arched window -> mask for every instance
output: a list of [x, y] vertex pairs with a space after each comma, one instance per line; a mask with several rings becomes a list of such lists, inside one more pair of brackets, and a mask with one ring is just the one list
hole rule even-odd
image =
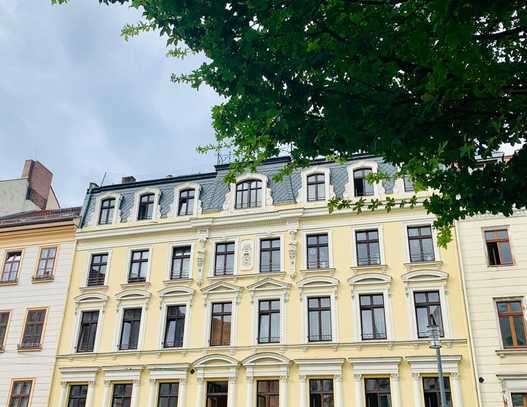
[[192, 215], [194, 210], [195, 189], [187, 189], [180, 191], [179, 195], [178, 208], [178, 216], [183, 216]]
[[249, 180], [238, 183], [236, 186], [236, 194], [235, 209], [243, 209], [261, 207], [262, 203], [262, 182], [259, 180]]
[[138, 220], [143, 220], [152, 219], [153, 215], [154, 208], [155, 194], [153, 193], [142, 194], [139, 201]]
[[307, 176], [307, 201], [322, 201], [326, 199], [325, 194], [325, 174], [315, 174]]
[[362, 169], [358, 169], [353, 171], [354, 186], [354, 193], [355, 197], [370, 196], [374, 195], [374, 190], [373, 185], [368, 182], [366, 178], [368, 175], [372, 173], [372, 170], [368, 168], [364, 168]]
[[103, 200], [102, 200], [100, 208], [99, 218], [99, 222], [98, 223], [102, 225], [110, 224], [112, 223], [115, 209], [115, 203], [116, 199], [114, 198], [108, 198]]

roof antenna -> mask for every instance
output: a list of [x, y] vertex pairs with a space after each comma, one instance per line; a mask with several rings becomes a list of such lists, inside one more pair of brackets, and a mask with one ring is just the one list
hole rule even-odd
[[103, 176], [101, 181], [100, 186], [103, 186], [104, 184], [105, 179], [106, 179], [107, 174], [106, 170]]

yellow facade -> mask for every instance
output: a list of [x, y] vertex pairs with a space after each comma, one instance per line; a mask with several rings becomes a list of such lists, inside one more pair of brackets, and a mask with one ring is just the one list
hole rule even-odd
[[[53, 380], [50, 406], [66, 407], [72, 384], [89, 384], [86, 406], [110, 407], [115, 384], [133, 383], [131, 406], [157, 406], [159, 382], [179, 382], [179, 406], [205, 407], [208, 380], [228, 381], [228, 406], [256, 406], [256, 381], [264, 379], [279, 380], [280, 406], [310, 406], [309, 383], [313, 378], [332, 378], [335, 407], [365, 406], [365, 378], [390, 378], [391, 405], [395, 407], [424, 406], [423, 377], [436, 376], [435, 354], [426, 338], [417, 338], [413, 291], [433, 290], [440, 293], [445, 335], [442, 348], [445, 373], [449, 378], [453, 407], [477, 405], [462, 287], [454, 241], [446, 249], [435, 248], [435, 261], [411, 263], [408, 257], [407, 226], [428, 225], [434, 220], [421, 209], [366, 212], [359, 215], [347, 210], [329, 215], [325, 201], [318, 204], [287, 204], [233, 213], [218, 211], [181, 218], [172, 216], [101, 226], [89, 223], [79, 230], [72, 275]], [[387, 339], [362, 340], [358, 297], [366, 292], [383, 294]], [[331, 341], [312, 343], [307, 339], [307, 300], [315, 295], [331, 298]], [[278, 344], [257, 344], [257, 306], [259, 299], [280, 299], [281, 337]], [[232, 333], [230, 346], [209, 346], [212, 303], [232, 301]], [[168, 304], [186, 304], [187, 312], [183, 348], [163, 349], [166, 309]], [[356, 266], [355, 231], [373, 229], [379, 230], [381, 266]], [[123, 312], [128, 307], [142, 307], [138, 350], [117, 350]], [[329, 267], [313, 270], [306, 267], [306, 235], [327, 232], [329, 241]], [[87, 310], [101, 310], [93, 352], [77, 353], [80, 315]], [[259, 273], [259, 240], [268, 237], [280, 237], [280, 273]], [[235, 276], [212, 276], [216, 243], [235, 242]], [[192, 245], [191, 279], [169, 280], [172, 247]], [[147, 282], [127, 283], [131, 250], [149, 249]], [[85, 287], [92, 254], [109, 252], [106, 282], [101, 286]]]

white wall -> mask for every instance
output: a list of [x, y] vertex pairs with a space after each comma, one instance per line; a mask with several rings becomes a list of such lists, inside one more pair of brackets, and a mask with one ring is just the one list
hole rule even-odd
[[[74, 245], [73, 241], [66, 241], [59, 244], [59, 248], [54, 281], [43, 283], [32, 283], [32, 278], [34, 274], [39, 254], [39, 246], [25, 246], [19, 276], [18, 286], [0, 286], [0, 310], [12, 310], [9, 326], [5, 343], [5, 352], [0, 354], [0, 406], [7, 406], [7, 399], [12, 378], [35, 378], [31, 407], [47, 407], [50, 386], [61, 325], [72, 262]], [[22, 334], [26, 308], [47, 307], [48, 311], [47, 320], [43, 335], [42, 350], [37, 352], [17, 352], [17, 345], [20, 341]], [[0, 254], [2, 265], [6, 249], [0, 247]]]
[[[524, 304], [527, 299], [527, 214], [518, 212], [515, 216], [509, 218], [497, 216], [476, 217], [457, 224], [468, 304], [478, 376], [485, 380], [480, 384], [481, 404], [485, 407], [503, 407], [506, 398], [510, 407], [510, 388], [514, 387], [519, 392], [527, 392], [527, 349], [513, 354], [509, 352], [502, 352], [501, 337], [498, 324], [495, 300], [500, 298], [511, 297], [523, 298]], [[513, 257], [515, 262], [514, 266], [496, 267], [489, 267], [487, 263], [486, 247], [483, 235], [484, 228], [502, 227], [508, 227]], [[500, 377], [505, 379], [500, 383]]]
[[26, 178], [17, 179], [0, 181], [0, 217], [18, 212], [30, 211], [39, 209], [32, 201], [26, 200], [26, 195], [28, 187], [28, 181]]

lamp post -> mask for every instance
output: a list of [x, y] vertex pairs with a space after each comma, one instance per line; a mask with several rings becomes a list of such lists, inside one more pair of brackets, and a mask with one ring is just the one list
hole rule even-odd
[[440, 390], [441, 407], [447, 407], [446, 395], [444, 382], [443, 375], [443, 369], [441, 355], [440, 331], [440, 327], [433, 323], [428, 327], [428, 331], [430, 340], [430, 348], [436, 350], [437, 365], [439, 378], [438, 378]]

